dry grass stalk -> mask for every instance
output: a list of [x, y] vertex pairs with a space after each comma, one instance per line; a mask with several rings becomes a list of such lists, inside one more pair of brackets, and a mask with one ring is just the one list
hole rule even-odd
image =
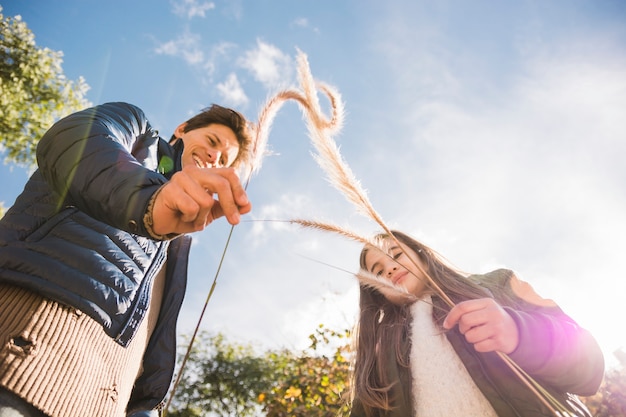
[[[332, 135], [339, 132], [343, 124], [344, 107], [339, 93], [329, 85], [314, 82], [306, 56], [300, 52], [297, 58], [300, 84], [304, 92], [304, 96], [292, 90], [284, 92], [285, 97], [297, 100], [301, 107], [306, 118], [310, 139], [318, 152], [312, 156], [326, 174], [331, 185], [338, 189], [350, 203], [354, 204], [360, 213], [373, 220], [400, 245], [369, 200], [366, 193], [348, 165], [343, 159]], [[332, 119], [328, 121], [324, 118], [320, 108], [316, 92], [316, 86], [325, 92], [330, 102], [333, 113]], [[427, 277], [429, 286], [450, 306], [454, 305], [449, 298], [420, 266], [416, 264], [417, 268]], [[336, 227], [335, 232], [340, 231]]]
[[388, 280], [362, 269], [360, 269], [358, 273], [355, 274], [360, 284], [366, 287], [372, 288], [378, 291], [389, 299], [394, 300], [394, 302], [405, 303], [409, 303], [417, 301], [420, 298], [409, 292], [402, 286], [395, 284]]
[[[345, 228], [335, 225], [323, 222], [303, 219], [294, 219], [289, 222], [294, 223], [306, 228], [309, 228], [325, 232], [329, 232], [340, 235], [361, 244], [378, 248], [382, 253], [391, 258], [381, 239], [372, 239], [361, 235]], [[405, 288], [399, 285], [391, 283], [390, 281], [362, 269], [354, 275], [362, 285], [376, 289], [382, 292], [407, 301], [414, 301], [418, 298], [408, 292]]]
[[368, 245], [375, 246], [379, 245], [373, 240], [366, 237], [360, 235], [345, 228], [334, 225], [327, 223], [317, 221], [301, 219], [293, 219], [288, 221], [297, 224], [303, 227], [308, 228], [315, 229], [321, 231], [334, 233], [363, 244]]
[[[296, 101], [304, 115], [309, 132], [325, 132], [332, 134], [341, 130], [344, 116], [343, 106], [338, 93], [334, 88], [323, 83], [315, 83], [308, 69], [308, 62], [305, 54], [298, 50], [297, 60], [299, 68], [306, 67], [306, 74], [299, 70], [301, 85], [304, 91], [299, 91], [295, 88], [287, 89], [278, 92], [268, 99], [259, 114], [257, 123], [251, 125], [252, 143], [250, 162], [246, 168], [243, 176], [248, 182], [252, 175], [260, 170], [263, 159], [267, 154], [267, 145], [270, 130], [276, 115], [284, 103], [290, 100]], [[316, 85], [329, 99], [332, 112], [331, 117], [327, 120], [321, 111], [315, 90]]]
[[[253, 141], [252, 157], [245, 176], [248, 182], [251, 175], [259, 170], [266, 155], [266, 147], [270, 127], [280, 107], [288, 100], [295, 100], [300, 106], [306, 120], [310, 138], [318, 153], [313, 157], [328, 177], [329, 182], [343, 194], [365, 216], [374, 220], [397, 244], [401, 246], [370, 202], [365, 192], [349, 167], [344, 161], [337, 146], [330, 136], [339, 132], [343, 123], [344, 109], [339, 93], [330, 86], [315, 82], [311, 74], [306, 56], [299, 51], [297, 58], [300, 83], [304, 94], [294, 89], [281, 91], [269, 99], [259, 116], [258, 123], [252, 127]], [[503, 360], [557, 417], [569, 415], [567, 410], [506, 355], [498, 352]], [[363, 243], [377, 245], [370, 240], [342, 228], [318, 222], [302, 220], [292, 220], [302, 226], [335, 233]], [[365, 271], [361, 271], [356, 275], [361, 283], [385, 291], [391, 291], [404, 297], [411, 297], [406, 292]], [[316, 86], [328, 97], [332, 110], [332, 116], [329, 120], [323, 117], [316, 94]], [[415, 264], [428, 279], [428, 285], [451, 307], [455, 305], [420, 265]]]

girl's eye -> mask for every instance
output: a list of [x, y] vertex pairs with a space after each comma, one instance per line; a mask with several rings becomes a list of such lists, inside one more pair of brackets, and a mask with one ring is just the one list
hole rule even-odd
[[394, 255], [393, 254], [393, 259], [396, 260], [400, 258], [400, 256], [404, 253], [401, 251], [399, 252]]
[[382, 275], [382, 270], [381, 270], [375, 273], [377, 274], [374, 274], [378, 277]]

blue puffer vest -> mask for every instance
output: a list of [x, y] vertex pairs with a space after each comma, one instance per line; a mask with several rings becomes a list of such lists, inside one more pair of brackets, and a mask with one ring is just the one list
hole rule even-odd
[[[150, 409], [163, 399], [170, 384], [175, 362], [176, 322], [185, 291], [190, 238], [182, 236], [172, 241], [157, 241], [150, 238], [143, 224], [143, 217], [151, 196], [180, 166], [179, 149], [174, 149], [153, 130], [141, 109], [126, 103], [107, 103], [71, 115], [57, 122], [42, 138], [37, 149], [38, 168], [28, 181], [22, 193], [0, 222], [0, 281], [28, 288], [44, 296], [82, 311], [101, 324], [105, 332], [124, 347], [131, 341], [149, 305], [152, 281], [167, 259], [166, 285], [159, 322], [146, 352], [143, 377], [138, 381], [132, 401], [137, 409]], [[163, 166], [172, 167], [164, 173]]]

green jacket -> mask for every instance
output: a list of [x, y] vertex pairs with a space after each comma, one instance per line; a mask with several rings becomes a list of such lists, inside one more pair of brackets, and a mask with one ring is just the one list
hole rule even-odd
[[[468, 277], [489, 290], [495, 298], [515, 320], [519, 331], [519, 346], [508, 356], [562, 403], [571, 409], [571, 416], [590, 416], [589, 412], [575, 395], [590, 396], [597, 391], [604, 375], [604, 358], [599, 346], [590, 333], [583, 329], [550, 300], [540, 299], [528, 285], [517, 279], [511, 270], [500, 269], [484, 275], [475, 275]], [[555, 417], [552, 413], [514, 373], [495, 352], [479, 353], [472, 347], [456, 327], [445, 334], [476, 384], [500, 417]], [[410, 369], [400, 366], [395, 366], [387, 370], [390, 380], [398, 381], [389, 392], [394, 401], [394, 409], [385, 413], [379, 413], [376, 417], [414, 417], [412, 402]], [[355, 417], [367, 416], [356, 397], [350, 416]], [[433, 296], [434, 311], [444, 311], [436, 307], [445, 307], [443, 300]]]

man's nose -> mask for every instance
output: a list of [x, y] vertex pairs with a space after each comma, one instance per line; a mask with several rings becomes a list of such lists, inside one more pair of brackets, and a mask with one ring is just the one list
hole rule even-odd
[[221, 152], [216, 150], [211, 150], [208, 155], [209, 159], [209, 162], [215, 167], [219, 165], [219, 163], [221, 156]]

